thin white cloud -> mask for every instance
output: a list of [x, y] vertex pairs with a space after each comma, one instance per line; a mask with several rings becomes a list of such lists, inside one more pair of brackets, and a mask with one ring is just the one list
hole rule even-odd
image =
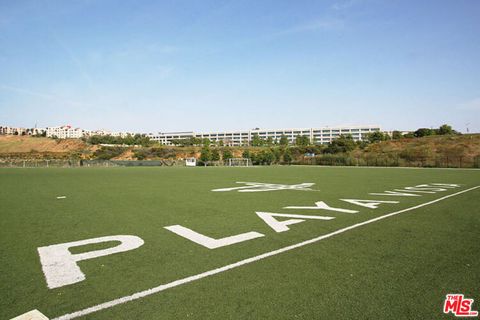
[[57, 95], [46, 93], [38, 92], [27, 89], [22, 88], [8, 85], [0, 84], [0, 90], [2, 90], [25, 95], [32, 96], [52, 101], [66, 105], [84, 107], [92, 107], [93, 105], [66, 99]]
[[336, 30], [340, 29], [344, 27], [344, 21], [340, 19], [334, 19], [328, 18], [326, 19], [319, 19], [302, 24], [297, 25], [283, 30], [276, 33], [275, 36], [287, 35], [299, 33], [308, 32], [321, 31]]
[[122, 48], [112, 53], [112, 55], [121, 58], [131, 58], [142, 59], [150, 55], [159, 54], [163, 54], [167, 55], [176, 53], [180, 51], [180, 48], [176, 46], [167, 44], [149, 43], [129, 43]]
[[346, 0], [348, 1], [343, 1], [334, 3], [331, 7], [334, 10], [338, 11], [345, 10], [355, 5], [360, 1], [358, 0]]
[[346, 19], [345, 17], [339, 18], [338, 15], [345, 13], [343, 12], [359, 4], [362, 0], [346, 0], [344, 1], [338, 1], [332, 4], [326, 11], [324, 16], [315, 20], [306, 22], [302, 24], [296, 25], [281, 31], [276, 34], [279, 35], [285, 35], [305, 32], [322, 31], [328, 31], [341, 29], [345, 27]]
[[169, 45], [161, 45], [153, 43], [146, 46], [147, 50], [153, 53], [158, 53], [169, 54], [174, 53], [179, 51], [179, 49], [177, 46]]
[[90, 88], [93, 88], [93, 82], [92, 78], [88, 72], [86, 70], [82, 62], [77, 57], [69, 47], [62, 41], [60, 39], [56, 34], [55, 32], [52, 32], [52, 35], [57, 44], [61, 47], [75, 66], [79, 72], [81, 77], [84, 79]]

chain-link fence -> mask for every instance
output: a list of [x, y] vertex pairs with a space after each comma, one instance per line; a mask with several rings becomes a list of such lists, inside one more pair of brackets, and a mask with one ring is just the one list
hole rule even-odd
[[[391, 167], [426, 167], [449, 168], [480, 168], [480, 155], [472, 157], [458, 156], [440, 156], [432, 157], [404, 158], [397, 155], [386, 154], [382, 155], [375, 154], [356, 156], [341, 154], [324, 154], [313, 157], [304, 157], [293, 162], [294, 164], [309, 165], [348, 166], [368, 166]], [[185, 160], [111, 160], [81, 160], [77, 159], [65, 160], [11, 160], [0, 160], [0, 167], [6, 168], [38, 168], [61, 167], [65, 168], [72, 167], [133, 167], [172, 166], [185, 166]], [[211, 161], [206, 164], [210, 166], [222, 166], [226, 164], [221, 161]]]
[[60, 167], [64, 168], [75, 167], [116, 167], [123, 166], [127, 167], [152, 166], [180, 166], [185, 165], [185, 161], [181, 160], [145, 160], [139, 161], [131, 160], [81, 160], [76, 159], [72, 160], [0, 160], [0, 167], [7, 168], [39, 168]]
[[313, 157], [305, 157], [295, 162], [295, 164], [314, 165], [341, 166], [370, 166], [393, 167], [426, 167], [449, 168], [480, 168], [480, 155], [472, 157], [460, 156], [442, 156], [407, 158], [403, 158], [397, 155], [392, 155], [388, 154], [382, 155], [375, 154], [358, 156], [356, 157], [351, 155], [339, 154], [326, 154]]

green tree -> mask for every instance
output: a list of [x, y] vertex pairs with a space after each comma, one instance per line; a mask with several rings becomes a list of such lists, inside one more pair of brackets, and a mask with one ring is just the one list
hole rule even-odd
[[303, 135], [299, 135], [296, 137], [295, 144], [298, 146], [306, 146], [310, 145], [310, 140], [308, 136]]
[[218, 150], [217, 149], [213, 149], [211, 152], [211, 160], [214, 161], [219, 161], [220, 159], [220, 154]]
[[403, 137], [400, 131], [393, 131], [392, 134], [392, 139], [397, 140], [403, 138]]
[[88, 137], [87, 142], [94, 145], [103, 144], [116, 144], [123, 145], [121, 144], [130, 145], [139, 145], [147, 147], [152, 145], [153, 143], [150, 138], [144, 135], [137, 134], [132, 137], [130, 134], [123, 138], [121, 137], [116, 137], [109, 135], [95, 135]]
[[441, 126], [440, 126], [437, 132], [440, 135], [449, 135], [454, 133], [454, 131], [451, 126], [445, 124]]
[[272, 153], [273, 153], [275, 158], [274, 161], [276, 163], [277, 163], [281, 162], [282, 156], [282, 150], [280, 148], [276, 147], [272, 148], [271, 149]]
[[249, 150], [244, 150], [242, 154], [242, 157], [248, 159], [252, 158], [251, 157], [251, 154]]
[[226, 149], [224, 150], [223, 151], [222, 157], [224, 161], [225, 160], [233, 158], [233, 154], [232, 153], [229, 149]]
[[275, 156], [271, 150], [264, 150], [263, 152], [262, 150], [263, 156], [263, 163], [269, 165], [273, 163], [275, 159]]
[[292, 160], [293, 160], [292, 155], [289, 149], [287, 148], [284, 153], [283, 156], [283, 162], [289, 164], [291, 164]]
[[289, 141], [286, 135], [282, 134], [280, 138], [279, 144], [282, 146], [288, 146], [289, 142]]
[[339, 137], [331, 141], [328, 145], [326, 149], [324, 149], [324, 152], [333, 154], [336, 153], [347, 153], [354, 150], [356, 146], [356, 144], [351, 135], [340, 135]]
[[211, 142], [211, 140], [207, 138], [204, 138], [202, 142], [203, 146], [206, 147], [210, 146]]
[[266, 145], [268, 146], [272, 146], [274, 144], [273, 139], [272, 137], [268, 137], [266, 141]]
[[365, 135], [365, 137], [370, 143], [374, 143], [382, 141], [389, 140], [390, 139], [389, 135], [384, 133], [380, 131], [373, 131], [375, 132], [371, 132]]
[[201, 151], [200, 160], [206, 165], [207, 162], [211, 160], [212, 156], [212, 154], [209, 147], [208, 146], [204, 146]]
[[254, 146], [263, 146], [265, 141], [261, 138], [259, 136], [257, 133], [255, 133], [252, 138], [251, 145]]
[[431, 129], [427, 128], [419, 128], [414, 132], [414, 136], [417, 137], [421, 137], [430, 136], [435, 134], [435, 131]]
[[254, 164], [269, 165], [275, 160], [275, 157], [271, 150], [262, 150], [262, 151], [258, 153], [252, 157], [252, 161]]

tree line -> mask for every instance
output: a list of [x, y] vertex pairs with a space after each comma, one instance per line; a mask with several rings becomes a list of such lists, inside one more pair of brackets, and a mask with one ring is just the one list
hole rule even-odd
[[108, 135], [95, 135], [87, 137], [83, 137], [82, 140], [90, 144], [94, 145], [103, 144], [122, 145], [126, 145], [130, 146], [137, 145], [145, 146], [146, 147], [151, 146], [155, 143], [150, 138], [146, 136], [141, 134], [137, 134], [133, 135], [128, 134], [128, 135], [124, 137]]

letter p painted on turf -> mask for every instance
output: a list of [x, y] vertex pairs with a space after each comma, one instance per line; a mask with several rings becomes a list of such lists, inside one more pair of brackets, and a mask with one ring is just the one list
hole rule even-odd
[[[40, 247], [37, 249], [39, 254], [42, 267], [46, 280], [47, 286], [51, 289], [73, 284], [85, 280], [85, 276], [77, 264], [78, 261], [86, 260], [131, 250], [135, 249], [143, 245], [144, 241], [140, 237], [129, 235], [119, 235], [115, 236], [108, 236], [83, 240]], [[119, 245], [110, 248], [85, 252], [77, 254], [73, 254], [68, 250], [74, 247], [111, 241], [120, 241]]]

